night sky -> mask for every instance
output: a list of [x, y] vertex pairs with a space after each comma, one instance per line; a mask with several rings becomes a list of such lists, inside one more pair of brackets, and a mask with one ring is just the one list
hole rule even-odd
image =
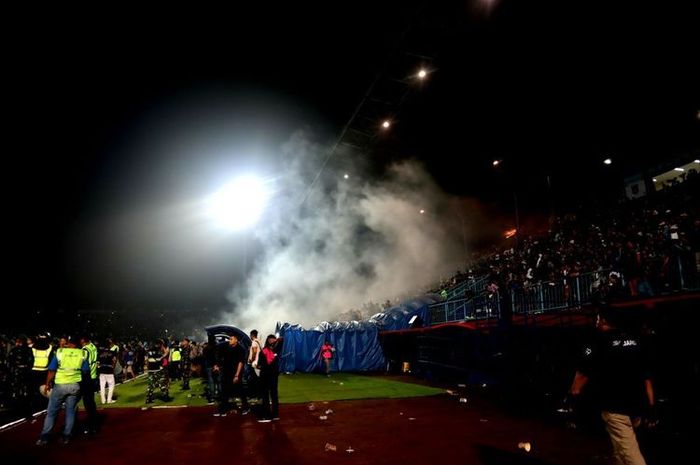
[[[415, 19], [418, 2], [360, 3], [317, 2], [306, 5], [265, 6], [255, 10], [129, 10], [25, 12], [6, 17], [8, 37], [4, 59], [6, 134], [4, 198], [7, 205], [3, 230], [8, 254], [6, 288], [10, 308], [21, 310], [106, 306], [122, 307], [213, 306], [222, 304], [236, 266], [229, 263], [198, 264], [200, 280], [183, 289], [182, 282], [156, 282], [147, 293], [129, 279], [130, 266], [99, 258], [114, 251], [109, 229], [112, 219], [167, 200], [200, 192], [226, 161], [215, 157], [176, 161], [192, 169], [193, 182], [162, 174], [163, 159], [151, 159], [148, 150], [133, 150], [136, 140], [147, 143], [152, 120], [170, 112], [181, 114], [183, 102], [231, 102], [242, 109], [241, 131], [272, 151], [301, 126], [317, 131], [328, 139], [338, 134], [378, 71], [398, 51], [408, 46], [399, 39], [410, 24], [408, 40], [436, 54], [431, 79], [405, 103], [390, 136], [380, 140], [381, 162], [410, 157], [420, 159], [447, 192], [476, 198], [507, 210], [511, 187], [521, 191], [523, 212], [538, 210], [549, 174], [558, 199], [564, 204], [607, 175], [601, 160], [611, 156], [616, 175], [700, 150], [700, 76], [697, 70], [700, 17], [689, 8], [657, 2], [653, 7], [610, 7], [611, 2], [501, 0], [487, 11], [468, 1], [423, 8]], [[491, 160], [503, 159], [505, 173], [494, 173]], [[209, 124], [210, 117], [189, 116], [198, 124]]]

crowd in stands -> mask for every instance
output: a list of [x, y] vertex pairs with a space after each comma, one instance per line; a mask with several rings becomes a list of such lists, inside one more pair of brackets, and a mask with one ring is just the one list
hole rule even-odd
[[512, 239], [508, 247], [496, 248], [472, 261], [465, 273], [459, 272], [450, 280], [452, 285], [486, 276], [489, 292], [502, 291], [525, 290], [539, 283], [566, 283], [575, 277], [587, 273], [598, 272], [616, 297], [645, 297], [698, 287], [698, 268], [700, 264], [700, 222], [698, 196], [700, 176], [690, 172], [685, 181], [643, 197], [600, 208], [585, 210], [556, 217], [551, 220], [548, 231], [542, 234], [524, 235]]

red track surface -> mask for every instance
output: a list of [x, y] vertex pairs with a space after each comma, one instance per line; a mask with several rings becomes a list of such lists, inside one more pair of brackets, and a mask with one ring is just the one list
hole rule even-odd
[[[315, 412], [309, 411], [307, 405], [283, 405], [281, 409], [282, 421], [259, 425], [252, 416], [230, 415], [224, 418], [212, 418], [213, 407], [141, 411], [133, 409], [110, 409], [100, 434], [91, 438], [77, 438], [68, 446], [56, 441], [45, 447], [34, 446], [44, 418], [32, 425], [24, 425], [0, 434], [0, 460], [3, 464], [34, 463], [156, 464], [202, 464], [231, 463], [289, 465], [328, 462], [346, 464], [475, 464], [590, 464], [592, 456], [604, 454], [607, 450], [605, 438], [595, 439], [531, 420], [517, 419], [493, 410], [459, 403], [455, 397], [439, 396], [428, 398], [317, 403]], [[528, 454], [518, 450], [518, 442], [532, 443], [532, 451]], [[333, 410], [326, 422], [317, 418], [328, 408]], [[325, 451], [326, 442], [336, 445], [337, 451]], [[346, 452], [350, 446], [355, 452]]]

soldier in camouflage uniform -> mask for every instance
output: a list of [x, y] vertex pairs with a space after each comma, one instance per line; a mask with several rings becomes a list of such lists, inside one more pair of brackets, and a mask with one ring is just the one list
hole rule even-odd
[[0, 408], [4, 408], [7, 404], [9, 396], [8, 388], [9, 386], [7, 359], [9, 349], [8, 346], [8, 342], [5, 336], [0, 336]]
[[189, 382], [191, 374], [191, 354], [192, 348], [190, 344], [190, 340], [188, 338], [184, 338], [180, 345], [181, 359], [180, 367], [182, 376], [182, 390], [190, 390]]
[[146, 403], [153, 403], [154, 399], [154, 392], [157, 387], [162, 393], [164, 400], [170, 400], [169, 391], [169, 381], [167, 364], [168, 354], [167, 348], [162, 340], [158, 339], [149, 349], [146, 355], [146, 361], [148, 376], [148, 386], [146, 399]]
[[10, 392], [11, 402], [18, 412], [28, 418], [32, 417], [30, 397], [31, 375], [34, 359], [31, 348], [27, 346], [27, 338], [24, 336], [18, 336], [15, 341], [15, 346], [10, 352], [8, 356], [8, 363], [10, 383]]

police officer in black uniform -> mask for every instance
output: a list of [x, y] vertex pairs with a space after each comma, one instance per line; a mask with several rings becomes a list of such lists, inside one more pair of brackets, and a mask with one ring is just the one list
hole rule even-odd
[[642, 417], [646, 417], [648, 426], [655, 425], [654, 404], [654, 392], [651, 378], [649, 357], [639, 337], [619, 329], [620, 314], [607, 307], [603, 307], [599, 313], [597, 321], [597, 338], [585, 347], [569, 393], [576, 399], [585, 387], [600, 410], [613, 446], [613, 453], [618, 463], [641, 465], [646, 464], [638, 444], [634, 429], [640, 425]]

